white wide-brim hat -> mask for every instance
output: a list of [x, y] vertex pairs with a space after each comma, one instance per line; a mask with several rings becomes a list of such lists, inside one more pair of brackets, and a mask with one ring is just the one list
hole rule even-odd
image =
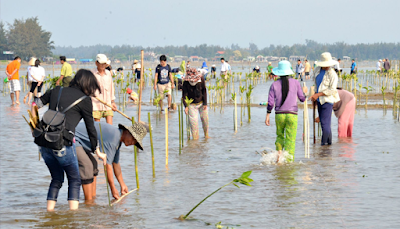
[[316, 63], [317, 66], [324, 67], [330, 67], [338, 63], [336, 62], [338, 61], [333, 60], [331, 54], [329, 52], [325, 52], [321, 54], [321, 60]]
[[98, 54], [96, 57], [96, 61], [100, 63], [101, 64], [107, 63], [105, 64], [109, 65], [111, 64], [111, 63], [110, 59], [109, 61], [106, 55], [104, 54]]

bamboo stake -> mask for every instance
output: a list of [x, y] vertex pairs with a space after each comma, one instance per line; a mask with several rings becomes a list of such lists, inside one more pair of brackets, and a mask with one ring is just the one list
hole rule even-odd
[[237, 131], [237, 97], [235, 92], [234, 95], [235, 96], [234, 99], [234, 130], [236, 134]]
[[122, 199], [130, 194], [135, 191], [138, 190], [137, 188], [133, 190], [132, 190], [127, 193], [126, 193], [120, 197], [121, 198], [117, 200], [110, 205], [111, 206], [112, 206], [120, 202]]
[[314, 144], [316, 144], [316, 138], [315, 123], [315, 119], [316, 107], [316, 103], [314, 100], [313, 105], [313, 136]]
[[178, 109], [178, 116], [179, 122], [178, 120], [179, 124], [179, 154], [181, 154], [182, 145], [181, 144], [182, 141], [181, 140], [182, 135], [181, 134], [181, 109], [179, 104]]
[[[105, 164], [104, 167], [104, 171], [106, 180], [107, 188], [108, 198], [109, 206], [111, 207], [110, 193], [109, 186], [108, 178], [107, 173], [107, 169]], [[102, 148], [102, 152], [105, 153], [103, 139], [101, 125], [99, 122], [100, 136]]]
[[165, 137], [166, 153], [166, 166], [168, 166], [168, 108], [164, 108], [165, 112]]
[[[139, 183], [138, 170], [137, 155], [138, 151], [136, 146], [134, 146], [134, 155], [135, 169], [135, 173], [136, 181], [137, 189], [141, 188], [140, 187]], [[134, 118], [133, 116], [132, 119], [132, 126], [135, 123]]]
[[[107, 106], [111, 108], [114, 108], [112, 106], [103, 101], [97, 97], [93, 97], [95, 98], [100, 102]], [[115, 110], [126, 118], [130, 120], [131, 121], [133, 120], [128, 116], [122, 112], [118, 110]]]
[[144, 77], [144, 52], [145, 51], [141, 50], [141, 74], [139, 90], [139, 97], [138, 114], [138, 122], [140, 123], [141, 110], [142, 94], [143, 85]]
[[154, 150], [153, 145], [152, 130], [151, 123], [150, 112], [148, 112], [148, 118], [149, 126], [150, 138], [151, 150], [152, 160], [152, 164], [153, 178], [155, 178], [155, 171], [154, 156]]

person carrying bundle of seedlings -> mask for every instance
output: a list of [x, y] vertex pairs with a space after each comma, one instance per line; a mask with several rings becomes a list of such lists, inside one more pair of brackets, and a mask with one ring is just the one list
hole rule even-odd
[[[121, 193], [121, 196], [129, 192], [122, 175], [121, 167], [119, 162], [120, 154], [120, 148], [123, 142], [127, 146], [135, 145], [138, 149], [143, 150], [143, 145], [142, 141], [148, 131], [146, 129], [142, 124], [136, 123], [131, 126], [126, 126], [119, 123], [118, 128], [108, 124], [95, 122], [95, 127], [97, 134], [98, 147], [101, 147], [101, 135], [103, 139], [104, 151], [107, 156], [106, 163], [107, 177], [112, 195], [115, 199], [119, 199]], [[85, 200], [91, 202], [96, 195], [96, 177], [98, 174], [98, 167], [96, 159], [93, 156], [93, 148], [84, 122], [80, 122], [77, 127], [75, 132], [76, 142], [76, 152], [78, 160], [80, 174]], [[120, 185], [120, 194], [115, 186], [114, 179], [114, 174]], [[101, 133], [100, 133], [100, 124], [101, 126]]]
[[[200, 115], [202, 124], [205, 138], [209, 138], [208, 131], [208, 120], [207, 97], [207, 91], [205, 81], [203, 75], [193, 68], [188, 68], [186, 74], [183, 80], [184, 80], [182, 93], [182, 97], [183, 103], [185, 107], [185, 111], [186, 115], [189, 115], [189, 123], [193, 138], [194, 140], [199, 138], [198, 116], [200, 112]], [[193, 99], [193, 102], [188, 105], [185, 98], [189, 99]]]
[[297, 99], [304, 103], [306, 97], [304, 93], [307, 93], [307, 88], [304, 86], [303, 91], [299, 82], [289, 76], [295, 73], [291, 70], [291, 65], [289, 61], [280, 61], [277, 68], [273, 68], [272, 72], [274, 75], [279, 76], [279, 79], [272, 84], [269, 91], [267, 111], [265, 122], [266, 126], [270, 126], [270, 115], [275, 105], [275, 117], [277, 138], [275, 144], [278, 151], [278, 161], [282, 154], [282, 150], [286, 150], [289, 154], [289, 157], [285, 161], [294, 162], [295, 147], [295, 143], [297, 131], [298, 116], [297, 115], [298, 110]]
[[332, 145], [331, 119], [332, 111], [334, 103], [340, 101], [339, 95], [337, 89], [338, 77], [332, 66], [334, 66], [337, 62], [333, 60], [331, 55], [329, 52], [321, 53], [321, 61], [317, 61], [317, 66], [313, 73], [314, 82], [316, 86], [316, 93], [309, 98], [314, 102], [316, 101], [318, 108], [318, 112], [321, 123], [322, 133], [321, 145], [326, 145], [324, 144]]

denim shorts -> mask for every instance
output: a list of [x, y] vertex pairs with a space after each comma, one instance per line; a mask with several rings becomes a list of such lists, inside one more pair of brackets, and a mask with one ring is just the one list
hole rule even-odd
[[66, 173], [68, 180], [68, 200], [79, 200], [79, 197], [81, 182], [77, 157], [75, 149], [75, 143], [71, 146], [66, 146], [60, 150], [54, 150], [49, 148], [43, 147], [39, 147], [42, 156], [50, 172], [52, 179], [49, 188], [48, 193], [47, 200], [52, 200], [56, 201], [58, 196], [59, 191], [64, 181], [64, 172]]

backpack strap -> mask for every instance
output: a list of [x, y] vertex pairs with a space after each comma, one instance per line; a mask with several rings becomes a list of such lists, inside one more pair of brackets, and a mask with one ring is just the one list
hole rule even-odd
[[88, 96], [86, 96], [86, 95], [81, 97], [73, 103], [65, 109], [64, 108], [63, 113], [65, 113], [70, 109], [79, 103]]
[[60, 88], [57, 101], [56, 107], [56, 111], [58, 111], [59, 102], [61, 95], [63, 87], [60, 87]]

